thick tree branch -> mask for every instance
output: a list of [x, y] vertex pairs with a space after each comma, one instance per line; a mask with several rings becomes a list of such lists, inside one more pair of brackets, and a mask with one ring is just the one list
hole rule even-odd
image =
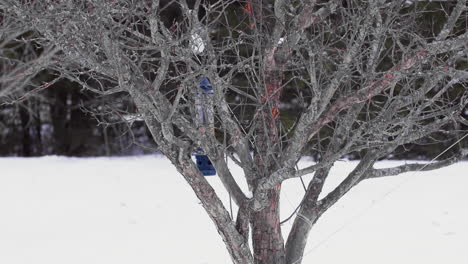
[[[232, 196], [233, 197], [235, 202], [239, 207], [243, 205], [243, 204], [247, 202], [247, 198], [235, 180], [230, 171], [225, 161], [222, 157], [220, 157], [211, 160], [214, 164], [217, 171], [217, 173], [225, 187]], [[212, 157], [211, 155], [210, 158]]]
[[242, 204], [239, 208], [236, 220], [236, 228], [239, 233], [244, 237], [244, 240], [246, 244], [248, 243], [249, 235], [250, 215], [250, 210], [249, 203], [245, 202], [247, 203]]
[[231, 137], [230, 139], [230, 143], [234, 148], [243, 166], [242, 166], [250, 189], [254, 188], [253, 187], [253, 182], [255, 171], [255, 166], [252, 158], [250, 152], [249, 142], [246, 135], [242, 132], [241, 125], [235, 120], [226, 101], [222, 87], [225, 87], [220, 79], [215, 79], [214, 83], [216, 88], [215, 91], [216, 96], [215, 99], [216, 104], [216, 109], [220, 116], [220, 120], [225, 128], [229, 133]]
[[373, 165], [380, 155], [380, 152], [373, 150], [375, 151], [369, 151], [363, 159], [359, 163], [353, 171], [348, 175], [344, 181], [339, 184], [336, 188], [325, 196], [325, 197], [318, 201], [319, 205], [319, 212], [323, 213], [334, 204], [350, 190], [362, 180], [364, 175], [371, 169]]
[[323, 212], [321, 212], [317, 206], [317, 199], [323, 185], [323, 183], [328, 176], [331, 166], [318, 170], [308, 187], [306, 194], [301, 202], [301, 207], [295, 219], [285, 246], [286, 254], [286, 264], [291, 264], [300, 263], [303, 257], [304, 251], [310, 231]]
[[373, 169], [366, 175], [366, 179], [386, 177], [391, 176], [395, 176], [406, 172], [417, 171], [429, 171], [438, 169], [449, 166], [457, 162], [462, 160], [468, 156], [468, 149], [464, 149], [459, 153], [447, 159], [431, 163], [425, 164], [414, 163], [408, 164], [403, 165], [391, 168], [377, 169]]
[[236, 223], [231, 220], [228, 212], [224, 207], [221, 201], [217, 196], [214, 190], [210, 185], [205, 178], [198, 170], [188, 156], [189, 153], [182, 153], [177, 162], [179, 172], [185, 177], [187, 182], [189, 183], [205, 209], [217, 228], [219, 233], [223, 239], [231, 256], [233, 263], [238, 264], [253, 264], [253, 258], [248, 245], [245, 240], [244, 234], [240, 233], [236, 227]]
[[466, 4], [466, 0], [458, 0], [457, 3], [447, 21], [439, 34], [436, 38], [437, 41], [441, 41], [446, 39], [447, 38], [454, 27], [458, 19], [463, 12], [467, 9]]

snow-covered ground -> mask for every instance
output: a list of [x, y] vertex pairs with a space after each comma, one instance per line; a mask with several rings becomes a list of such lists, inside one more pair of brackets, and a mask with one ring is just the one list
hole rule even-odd
[[[213, 264], [230, 263], [230, 259], [217, 232], [187, 184], [166, 159], [160, 156], [82, 159], [57, 157], [34, 158], [30, 159], [0, 158], [0, 263], [11, 264], [134, 264], [176, 263]], [[468, 212], [466, 204], [468, 200], [468, 161], [438, 171], [422, 173], [411, 173], [398, 177], [366, 181], [358, 186], [324, 215], [311, 232], [304, 263], [334, 264], [338, 263], [383, 264], [389, 263], [468, 264]], [[304, 191], [299, 180], [294, 179], [286, 182], [283, 187], [282, 212], [284, 218], [292, 212]], [[348, 172], [355, 166], [356, 162], [338, 162], [326, 187], [328, 191]], [[217, 177], [209, 177], [210, 181], [228, 207], [228, 198]], [[381, 162], [379, 166], [393, 166], [402, 162]], [[286, 236], [291, 224], [287, 222], [283, 227]], [[233, 168], [235, 174], [241, 176], [240, 168]], [[300, 165], [305, 166], [309, 162], [303, 161]]]

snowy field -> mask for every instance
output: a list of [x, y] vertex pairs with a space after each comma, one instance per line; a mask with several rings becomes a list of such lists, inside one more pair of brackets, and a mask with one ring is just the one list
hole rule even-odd
[[[74, 158], [52, 157], [24, 159], [16, 158], [0, 158], [0, 263], [11, 264], [148, 264], [152, 263], [219, 264], [230, 263], [230, 259], [217, 232], [189, 187], [167, 160], [160, 156], [80, 159]], [[335, 264], [340, 263], [378, 264], [411, 263], [437, 264], [441, 263], [468, 264], [468, 161], [438, 171], [421, 173], [410, 173], [397, 177], [367, 181], [358, 186], [324, 215], [314, 228], [311, 234], [303, 263]], [[283, 188], [282, 211], [283, 218], [287, 217], [298, 203], [304, 192], [299, 180], [286, 181]], [[357, 163], [344, 161], [337, 163], [326, 188], [327, 192]], [[229, 200], [216, 176], [208, 178], [228, 208]], [[383, 167], [394, 166], [402, 162], [382, 162], [377, 165]], [[291, 226], [289, 222], [283, 225], [285, 237]], [[233, 168], [236, 175], [241, 175], [240, 168]], [[300, 165], [305, 166], [310, 162], [304, 161]]]

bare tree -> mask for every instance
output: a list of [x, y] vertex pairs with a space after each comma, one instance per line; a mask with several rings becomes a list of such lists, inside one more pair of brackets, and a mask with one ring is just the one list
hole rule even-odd
[[[468, 102], [466, 61], [468, 46], [466, 0], [433, 4], [421, 1], [352, 0], [262, 1], [258, 0], [236, 1], [152, 1], [110, 0], [92, 1], [54, 0], [30, 1], [0, 0], [0, 7], [4, 15], [18, 21], [16, 33], [25, 28], [38, 33], [37, 41], [49, 51], [41, 56], [53, 56], [54, 64], [48, 67], [79, 83], [85, 88], [103, 95], [127, 92], [138, 109], [138, 117], [144, 120], [161, 152], [170, 160], [192, 188], [221, 235], [234, 263], [301, 263], [309, 232], [321, 215], [356, 185], [365, 179], [397, 175], [409, 171], [438, 169], [467, 157], [468, 150], [460, 145], [456, 154], [428, 165], [414, 163], [386, 169], [374, 169], [374, 163], [410, 143], [434, 140], [443, 135], [445, 140], [454, 141], [462, 135], [457, 126], [468, 122], [461, 116]], [[290, 233], [284, 242], [279, 215], [279, 201], [282, 181], [314, 173], [300, 205]], [[199, 148], [203, 149], [217, 170], [217, 174], [239, 208], [236, 220], [232, 219], [223, 204], [191, 158], [191, 154]], [[319, 199], [324, 184], [335, 161], [351, 153], [360, 153], [360, 161], [351, 173], [332, 191]], [[197, 107], [200, 80], [205, 78], [211, 82], [214, 93], [203, 100], [204, 111], [213, 111], [214, 123], [200, 122]], [[226, 162], [227, 156], [242, 168], [252, 196], [246, 194], [234, 179]], [[314, 165], [301, 169], [296, 166], [300, 158], [309, 153], [319, 158]], [[294, 107], [292, 123], [284, 120], [287, 106]], [[443, 18], [437, 20], [425, 17], [432, 12]], [[250, 229], [253, 249], [248, 244]], [[428, 26], [424, 21], [435, 22]]]
[[56, 81], [48, 83], [39, 83], [34, 78], [42, 71], [54, 64], [53, 57], [60, 50], [52, 45], [45, 45], [43, 50], [39, 47], [39, 43], [36, 41], [38, 36], [31, 28], [26, 28], [23, 24], [18, 21], [17, 17], [9, 15], [7, 10], [3, 9], [0, 12], [0, 73], [0, 102], [5, 101], [10, 103], [26, 95], [25, 87], [29, 87], [30, 92], [46, 88]]

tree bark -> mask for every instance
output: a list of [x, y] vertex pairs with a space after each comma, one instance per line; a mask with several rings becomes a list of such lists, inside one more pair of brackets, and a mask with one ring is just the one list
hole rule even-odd
[[271, 51], [266, 61], [265, 72], [265, 88], [262, 92], [260, 114], [260, 121], [257, 125], [256, 130], [256, 135], [257, 153], [255, 153], [255, 162], [260, 172], [257, 176], [255, 184], [257, 195], [265, 197], [268, 204], [263, 206], [260, 210], [254, 210], [251, 215], [252, 227], [252, 236], [254, 256], [254, 260], [256, 264], [285, 264], [284, 240], [282, 236], [280, 223], [279, 204], [280, 192], [281, 184], [276, 185], [274, 189], [260, 190], [258, 185], [261, 179], [269, 176], [272, 172], [277, 170], [277, 165], [278, 155], [281, 151], [278, 126], [279, 120], [279, 103], [282, 87], [282, 80], [280, 72], [276, 70], [276, 63], [274, 59], [274, 51]]
[[297, 214], [297, 216], [294, 221], [292, 228], [289, 234], [285, 248], [286, 254], [286, 264], [298, 264], [302, 263], [304, 251], [310, 231], [320, 216], [320, 212], [318, 210], [317, 203], [318, 197], [321, 192], [324, 182], [329, 173], [331, 166], [324, 168], [317, 171], [313, 179], [308, 186], [306, 195], [301, 203], [301, 207]]
[[286, 244], [286, 258], [285, 263], [290, 264], [298, 264], [302, 263], [302, 259], [304, 254], [304, 250], [306, 245], [309, 234], [313, 226], [317, 221], [319, 216], [314, 208], [308, 205], [302, 207], [298, 213], [291, 230]]
[[279, 204], [280, 190], [278, 185], [278, 188], [272, 190], [268, 190], [268, 198], [270, 205], [257, 212], [252, 212], [252, 236], [255, 264], [284, 264], [285, 258], [283, 238], [281, 232], [279, 212]]

